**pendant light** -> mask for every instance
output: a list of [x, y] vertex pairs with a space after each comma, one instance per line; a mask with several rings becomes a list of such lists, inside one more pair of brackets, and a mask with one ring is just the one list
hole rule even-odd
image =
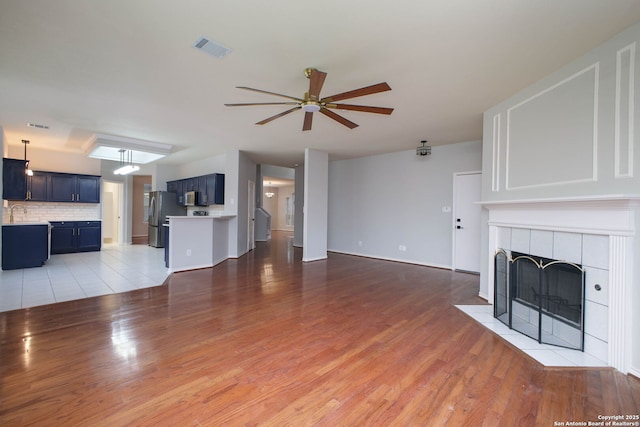
[[33, 172], [29, 167], [29, 160], [27, 160], [27, 144], [31, 143], [30, 142], [29, 140], [24, 140], [23, 138], [22, 142], [24, 145], [24, 150], [25, 170], [25, 174], [28, 176], [33, 176]]
[[120, 166], [118, 169], [114, 170], [114, 174], [119, 175], [126, 175], [137, 171], [141, 168], [137, 165], [133, 165], [132, 160], [132, 150], [119, 149], [120, 157]]
[[421, 143], [422, 145], [417, 147], [416, 150], [416, 155], [421, 156], [427, 156], [431, 154], [431, 146], [426, 146], [427, 140], [422, 140]]

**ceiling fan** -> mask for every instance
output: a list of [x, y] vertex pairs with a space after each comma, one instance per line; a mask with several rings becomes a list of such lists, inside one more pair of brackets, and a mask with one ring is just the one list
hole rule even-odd
[[311, 130], [314, 112], [319, 112], [351, 129], [356, 128], [357, 124], [332, 111], [333, 109], [348, 110], [389, 115], [393, 112], [393, 108], [378, 107], [335, 103], [340, 101], [391, 90], [390, 86], [385, 82], [326, 97], [320, 99], [320, 92], [327, 74], [314, 68], [306, 68], [304, 72], [306, 77], [310, 80], [309, 89], [302, 98], [295, 97], [248, 87], [238, 86], [237, 88], [286, 98], [292, 101], [286, 102], [246, 103], [224, 104], [228, 107], [270, 105], [296, 105], [290, 109], [255, 123], [260, 126], [298, 110], [302, 109], [305, 113], [302, 131]]

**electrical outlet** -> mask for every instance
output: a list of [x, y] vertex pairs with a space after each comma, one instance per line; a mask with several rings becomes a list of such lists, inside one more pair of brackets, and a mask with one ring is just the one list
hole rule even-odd
[[398, 249], [400, 250], [398, 251], [402, 251], [405, 252], [407, 249], [408, 248], [404, 245], [399, 245]]
[[363, 242], [362, 241], [358, 241], [358, 246], [361, 247], [363, 246]]
[[186, 251], [186, 255], [189, 256], [191, 256], [191, 249], [187, 249]]

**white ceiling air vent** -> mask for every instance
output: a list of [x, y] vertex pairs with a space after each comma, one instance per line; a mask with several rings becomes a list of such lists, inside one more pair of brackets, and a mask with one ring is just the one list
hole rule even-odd
[[227, 54], [231, 52], [231, 49], [225, 47], [219, 44], [204, 37], [201, 37], [193, 46], [217, 58], [224, 58]]
[[45, 129], [45, 130], [49, 129], [49, 126], [40, 124], [32, 123], [27, 123], [27, 126], [32, 128]]

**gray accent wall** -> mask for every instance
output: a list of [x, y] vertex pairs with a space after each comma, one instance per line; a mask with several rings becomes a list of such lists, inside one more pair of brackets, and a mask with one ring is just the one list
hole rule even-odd
[[[452, 234], [453, 221], [451, 211], [443, 213], [443, 208], [453, 206], [453, 173], [481, 170], [481, 158], [482, 142], [473, 141], [433, 147], [431, 156], [418, 157], [413, 150], [347, 160], [332, 161], [329, 165], [329, 186], [328, 249], [332, 251], [439, 267], [450, 268], [452, 264]], [[400, 251], [400, 245], [407, 249]]]
[[635, 25], [589, 53], [485, 112], [483, 129], [483, 200], [487, 201], [596, 196], [618, 194], [640, 194], [640, 148], [637, 143], [640, 108], [638, 101], [640, 69], [637, 50], [640, 43], [640, 25]]

